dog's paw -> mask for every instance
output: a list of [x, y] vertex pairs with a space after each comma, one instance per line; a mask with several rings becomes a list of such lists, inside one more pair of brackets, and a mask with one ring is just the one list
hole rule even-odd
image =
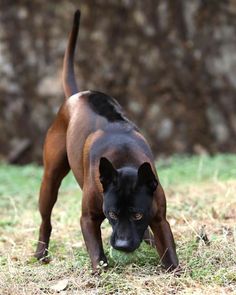
[[37, 258], [37, 260], [45, 264], [49, 263], [51, 260], [50, 256], [49, 255], [48, 249], [45, 247], [41, 247], [43, 246], [39, 247], [38, 247], [34, 255], [35, 258]]
[[172, 272], [174, 275], [175, 276], [179, 277], [184, 274], [185, 271], [184, 270], [179, 264], [175, 269], [172, 270]]
[[108, 267], [108, 263], [102, 260], [98, 263], [100, 264], [96, 267], [99, 268], [107, 268]]
[[92, 274], [94, 275], [98, 275], [107, 270], [108, 266], [108, 265], [107, 261], [100, 260], [98, 264], [97, 263], [96, 267], [93, 268]]
[[166, 269], [166, 272], [171, 273], [175, 276], [179, 277], [180, 276], [184, 273], [184, 270], [180, 265], [174, 266], [173, 265]]

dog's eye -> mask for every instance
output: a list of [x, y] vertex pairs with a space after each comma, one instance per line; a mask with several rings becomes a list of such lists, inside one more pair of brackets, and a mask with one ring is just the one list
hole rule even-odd
[[132, 219], [134, 220], [138, 220], [142, 219], [143, 215], [142, 213], [136, 213], [132, 214]]
[[119, 219], [118, 218], [117, 214], [112, 211], [110, 211], [109, 214], [110, 218], [115, 220]]

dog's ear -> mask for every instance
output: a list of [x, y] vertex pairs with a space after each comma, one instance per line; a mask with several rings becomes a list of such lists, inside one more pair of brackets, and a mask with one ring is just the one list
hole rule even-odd
[[138, 172], [138, 184], [143, 185], [145, 185], [151, 192], [152, 193], [155, 191], [158, 185], [158, 181], [155, 176], [155, 175], [152, 170], [151, 165], [147, 162], [145, 162], [139, 167]]
[[104, 191], [105, 190], [106, 190], [108, 186], [112, 183], [116, 184], [118, 174], [117, 170], [114, 168], [112, 164], [107, 158], [103, 157], [100, 160], [99, 166], [100, 178], [100, 182], [102, 183]]

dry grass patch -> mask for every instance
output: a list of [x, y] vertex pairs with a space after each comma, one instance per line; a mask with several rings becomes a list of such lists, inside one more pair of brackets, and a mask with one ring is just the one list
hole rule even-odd
[[[236, 294], [236, 228], [235, 224], [236, 216], [236, 181], [227, 170], [211, 162], [222, 163], [220, 159], [195, 159], [183, 160], [183, 172], [176, 163], [181, 159], [174, 160], [167, 166], [163, 164], [159, 172], [168, 197], [168, 215], [177, 243], [177, 249], [183, 270], [182, 275], [178, 277], [161, 269], [156, 251], [145, 244], [132, 255], [117, 255], [111, 251], [109, 244], [110, 226], [105, 222], [103, 226], [104, 247], [110, 262], [110, 268], [98, 276], [91, 276], [90, 263], [81, 234], [79, 223], [80, 209], [80, 193], [71, 177], [65, 181], [57, 204], [53, 213], [53, 231], [50, 250], [52, 260], [50, 264], [44, 266], [32, 257], [37, 240], [39, 221], [39, 216], [37, 210], [37, 195], [42, 169], [31, 166], [20, 168], [3, 166], [0, 170], [0, 207], [0, 294], [14, 294], [18, 295], [41, 294], [136, 294]], [[234, 160], [226, 161], [229, 170], [234, 171]], [[203, 166], [206, 165], [209, 172], [207, 178]], [[216, 175], [208, 169], [212, 165], [212, 170], [218, 171]], [[194, 172], [199, 178], [195, 181]], [[173, 180], [176, 174], [179, 181]], [[226, 177], [222, 171], [227, 171]], [[187, 168], [188, 174], [184, 175]]]

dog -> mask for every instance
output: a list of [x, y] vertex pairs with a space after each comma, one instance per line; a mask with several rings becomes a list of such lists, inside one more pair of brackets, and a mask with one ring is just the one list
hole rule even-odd
[[[50, 236], [52, 228], [51, 223], [51, 212], [57, 199], [58, 191], [62, 180], [71, 169], [82, 190], [82, 213], [80, 221], [82, 232], [94, 271], [102, 264], [107, 266], [107, 259], [104, 253], [101, 235], [101, 225], [106, 217], [113, 228], [110, 242], [113, 248], [126, 252], [131, 252], [138, 248], [142, 240], [148, 240], [148, 236], [155, 245], [160, 257], [162, 265], [168, 270], [173, 270], [179, 266], [174, 240], [169, 223], [166, 218], [166, 198], [156, 172], [153, 155], [147, 142], [138, 129], [123, 113], [121, 107], [115, 99], [108, 95], [97, 91], [85, 91], [79, 92], [76, 84], [73, 64], [80, 19], [80, 11], [76, 10], [74, 20], [64, 57], [63, 70], [63, 85], [66, 98], [46, 135], [43, 154], [44, 170], [39, 199], [39, 209], [42, 219], [39, 234], [39, 239], [35, 255], [38, 259], [46, 262], [48, 258], [48, 249]], [[149, 231], [151, 227], [153, 236]]]

